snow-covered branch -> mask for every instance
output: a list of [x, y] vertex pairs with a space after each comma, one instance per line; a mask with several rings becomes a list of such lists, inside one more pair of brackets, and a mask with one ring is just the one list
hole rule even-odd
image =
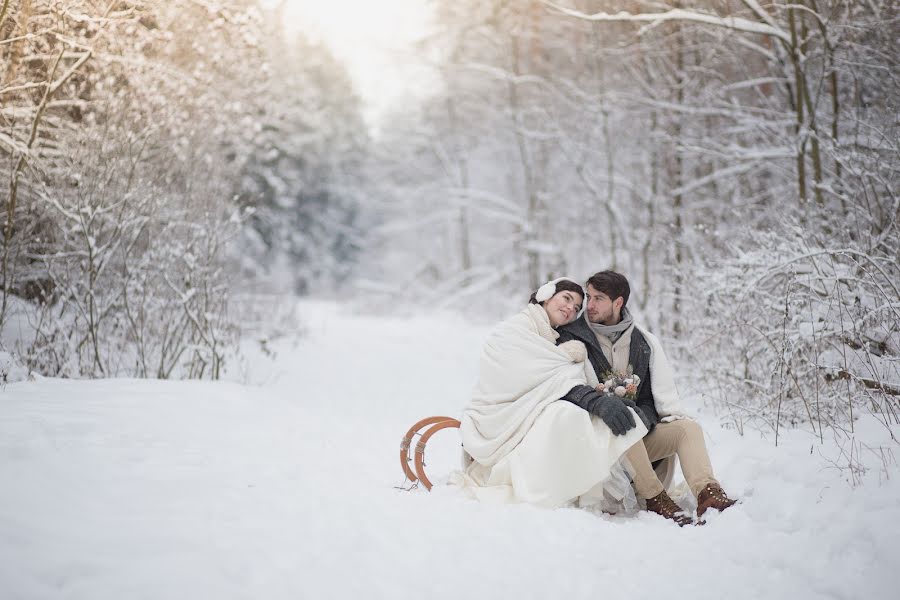
[[541, 0], [542, 3], [565, 15], [593, 22], [645, 22], [654, 26], [664, 22], [677, 21], [691, 22], [710, 25], [740, 32], [774, 37], [787, 44], [791, 44], [790, 34], [782, 29], [770, 23], [763, 23], [733, 16], [720, 16], [689, 9], [671, 9], [667, 11], [658, 13], [630, 13], [626, 11], [621, 11], [617, 13], [598, 13], [588, 14], [575, 9], [564, 7], [549, 0]]

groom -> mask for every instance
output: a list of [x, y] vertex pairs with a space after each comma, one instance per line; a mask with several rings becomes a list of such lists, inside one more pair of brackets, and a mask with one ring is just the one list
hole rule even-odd
[[627, 407], [631, 407], [648, 428], [648, 434], [625, 453], [633, 471], [633, 481], [637, 494], [646, 500], [647, 509], [675, 522], [681, 526], [693, 522], [669, 496], [652, 463], [678, 455], [684, 476], [697, 500], [697, 514], [700, 518], [707, 509], [724, 510], [734, 504], [714, 477], [701, 428], [696, 422], [685, 417], [680, 407], [671, 369], [657, 338], [642, 328], [636, 327], [632, 316], [626, 307], [631, 292], [628, 280], [615, 271], [602, 271], [588, 278], [585, 314], [571, 323], [560, 327], [558, 344], [577, 339], [586, 345], [590, 361], [601, 383], [609, 372], [624, 372], [630, 367], [640, 379], [637, 395], [634, 401], [598, 392], [588, 386], [576, 386], [563, 398], [600, 417], [619, 436], [635, 426], [634, 418]]

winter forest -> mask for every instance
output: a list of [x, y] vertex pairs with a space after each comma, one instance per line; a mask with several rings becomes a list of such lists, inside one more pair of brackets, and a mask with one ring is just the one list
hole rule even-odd
[[[37, 380], [187, 380], [238, 380], [250, 361], [275, 357], [277, 342], [315, 332], [314, 308], [295, 310], [297, 301], [334, 302], [342, 312], [399, 320], [438, 314], [485, 327], [520, 309], [540, 283], [566, 274], [581, 279], [608, 267], [627, 274], [633, 288], [629, 308], [661, 339], [678, 371], [679, 390], [712, 414], [711, 423], [774, 448], [799, 431], [806, 446], [828, 447], [828, 461], [853, 489], [870, 473], [895, 474], [900, 409], [900, 5], [892, 0], [628, 0], [421, 0], [429, 19], [402, 59], [417, 67], [388, 106], [373, 117], [351, 71], [324, 40], [285, 25], [287, 2], [254, 0], [0, 0], [0, 376], [7, 387]], [[410, 398], [389, 432], [397, 434], [432, 408], [417, 410]], [[464, 396], [472, 378], [457, 383]]]

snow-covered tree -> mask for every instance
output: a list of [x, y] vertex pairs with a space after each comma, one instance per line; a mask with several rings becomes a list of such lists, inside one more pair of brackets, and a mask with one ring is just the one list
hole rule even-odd
[[634, 284], [634, 306], [665, 337], [678, 359], [712, 373], [715, 384], [697, 387], [746, 421], [748, 415], [774, 429], [787, 420], [844, 428], [853, 410], [872, 410], [896, 421], [900, 325], [897, 312], [898, 198], [897, 76], [891, 70], [899, 51], [890, 40], [899, 16], [893, 2], [852, 3], [822, 0], [780, 5], [747, 0], [723, 2], [498, 1], [441, 5], [436, 14], [437, 32], [422, 48], [445, 83], [419, 114], [400, 115], [382, 153], [398, 159], [383, 171], [390, 183], [382, 193], [389, 211], [381, 230], [385, 275], [430, 282], [436, 301], [461, 306], [481, 293], [516, 293], [562, 271], [583, 275], [611, 265], [626, 273]]
[[252, 279], [261, 277], [253, 271], [261, 267], [272, 277], [277, 277], [287, 288], [302, 294], [321, 286], [332, 290], [349, 277], [362, 244], [359, 226], [365, 194], [363, 164], [368, 141], [367, 125], [362, 120], [360, 102], [346, 71], [325, 46], [312, 44], [300, 35], [290, 41], [271, 34], [266, 48], [269, 57], [267, 79], [246, 100], [248, 112], [254, 116], [253, 150], [241, 166], [240, 199], [242, 205], [253, 209], [239, 252], [243, 253], [244, 272]]
[[[354, 224], [358, 208], [358, 169], [365, 136], [354, 94], [339, 66], [324, 51], [301, 47], [287, 52], [281, 27], [273, 27], [254, 0], [223, 2], [52, 2], [4, 1], [0, 24], [3, 73], [0, 88], [0, 165], [9, 176], [4, 199], [1, 329], [9, 322], [8, 306], [24, 312], [30, 327], [3, 335], [30, 367], [47, 374], [74, 376], [219, 377], [225, 359], [235, 351], [239, 322], [230, 299], [238, 275], [260, 281], [273, 256], [292, 256], [300, 283], [324, 273], [339, 279], [358, 246]], [[276, 224], [270, 252], [249, 257], [242, 242], [261, 232], [260, 218]], [[266, 181], [267, 199], [247, 191], [247, 180]], [[275, 148], [287, 149], [283, 158], [272, 158]]]

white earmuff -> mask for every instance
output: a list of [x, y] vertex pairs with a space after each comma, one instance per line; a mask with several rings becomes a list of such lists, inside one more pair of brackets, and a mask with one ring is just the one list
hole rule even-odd
[[[573, 282], [580, 286], [575, 280], [569, 277], [561, 277], [547, 282], [539, 287], [535, 294], [535, 300], [538, 302], [543, 302], [552, 298], [556, 291], [556, 284], [561, 281], [566, 280]], [[585, 302], [582, 307], [582, 309], [578, 314], [579, 317], [584, 310], [584, 306]]]
[[543, 302], [550, 299], [555, 294], [556, 286], [556, 281], [550, 281], [540, 286], [537, 291], [535, 295], [535, 300], [538, 302]]

